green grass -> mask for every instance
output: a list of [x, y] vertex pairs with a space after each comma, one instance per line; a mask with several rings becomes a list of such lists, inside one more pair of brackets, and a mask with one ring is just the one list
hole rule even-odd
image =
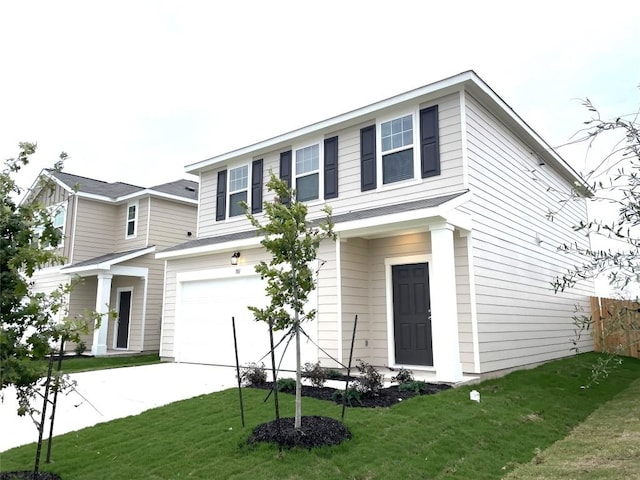
[[[63, 357], [62, 366], [62, 370], [66, 373], [72, 373], [95, 370], [132, 366], [160, 363], [159, 355], [155, 354], [147, 354], [143, 355], [137, 355], [98, 357], [83, 356]], [[40, 362], [42, 369], [46, 368], [46, 361]], [[57, 369], [57, 359], [54, 364], [54, 370]]]
[[[515, 467], [530, 462], [536, 455], [567, 435], [597, 409], [630, 386], [640, 375], [640, 360], [628, 359], [605, 381], [588, 389], [579, 388], [587, 379], [596, 354], [586, 354], [550, 363], [531, 370], [515, 372], [502, 378], [405, 401], [389, 409], [348, 409], [345, 421], [354, 438], [340, 446], [310, 450], [289, 450], [279, 455], [276, 445], [248, 447], [244, 444], [253, 426], [273, 418], [272, 402], [263, 403], [265, 391], [243, 389], [247, 426], [243, 431], [240, 424], [237, 390], [233, 389], [176, 403], [140, 414], [56, 437], [52, 465], [44, 465], [43, 469], [56, 472], [66, 479], [209, 479], [213, 478], [238, 479], [408, 479], [441, 478], [497, 479], [506, 475]], [[35, 450], [32, 444], [0, 454], [0, 471], [30, 469]], [[303, 403], [304, 415], [325, 415], [339, 418], [341, 408], [328, 402], [304, 398]], [[285, 417], [293, 415], [293, 396], [281, 394], [281, 409]], [[469, 391], [474, 388], [481, 392], [482, 403], [469, 401]]]
[[518, 468], [509, 475], [507, 479], [530, 480], [577, 479], [596, 480], [640, 479], [640, 411], [638, 407], [638, 398], [640, 398], [640, 379], [633, 381], [630, 387], [619, 394], [612, 400], [599, 408], [587, 418], [585, 422], [579, 425], [564, 439], [557, 442], [546, 450], [539, 452], [530, 463]]

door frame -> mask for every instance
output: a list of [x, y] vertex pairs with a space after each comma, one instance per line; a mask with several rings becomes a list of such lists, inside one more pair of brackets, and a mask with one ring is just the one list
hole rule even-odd
[[[116, 311], [117, 317], [115, 322], [115, 326], [113, 334], [113, 348], [117, 350], [128, 350], [130, 343], [130, 335], [132, 319], [133, 302], [134, 294], [134, 289], [133, 285], [128, 287], [121, 287], [117, 288], [116, 293]], [[127, 291], [131, 293], [130, 297], [129, 314], [129, 320], [127, 328], [127, 347], [117, 347], [117, 343], [118, 333], [120, 326], [120, 320], [119, 316], [120, 310], [121, 293]]]
[[[395, 323], [393, 307], [393, 293], [392, 266], [399, 265], [422, 263], [431, 263], [432, 259], [432, 254], [422, 254], [418, 255], [414, 255], [384, 258], [385, 270], [385, 279], [386, 289], [385, 289], [387, 321], [388, 366], [395, 368], [400, 366], [404, 367], [408, 367], [413, 370], [430, 371], [435, 371], [435, 366], [415, 365], [401, 365], [396, 363], [395, 358], [395, 340], [394, 327]], [[431, 285], [433, 284], [431, 277], [429, 279], [430, 290], [429, 294], [431, 297]], [[431, 341], [436, 341], [433, 337]]]

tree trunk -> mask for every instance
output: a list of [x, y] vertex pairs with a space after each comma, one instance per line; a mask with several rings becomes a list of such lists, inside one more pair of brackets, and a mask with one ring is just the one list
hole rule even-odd
[[294, 429], [300, 429], [301, 427], [301, 390], [301, 351], [300, 338], [299, 323], [298, 312], [296, 312], [295, 324], [296, 326], [295, 330], [296, 340], [296, 387], [295, 410], [295, 416]]

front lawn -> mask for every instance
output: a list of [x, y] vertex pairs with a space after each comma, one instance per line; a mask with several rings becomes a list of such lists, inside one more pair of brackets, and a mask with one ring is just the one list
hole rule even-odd
[[[252, 427], [273, 418], [272, 398], [264, 404], [265, 390], [243, 389], [247, 427], [243, 430], [240, 423], [237, 389], [232, 389], [180, 402], [55, 438], [52, 465], [43, 465], [43, 469], [57, 472], [64, 479], [213, 479], [388, 479], [437, 478], [500, 479], [519, 464], [527, 463], [539, 452], [566, 436], [600, 406], [627, 388], [640, 374], [640, 361], [629, 358], [602, 383], [585, 390], [579, 387], [586, 382], [596, 354], [586, 354], [546, 364], [535, 369], [516, 372], [502, 378], [404, 401], [391, 408], [347, 409], [346, 423], [353, 435], [352, 439], [338, 446], [311, 450], [289, 450], [279, 454], [275, 445], [245, 446]], [[30, 469], [35, 448], [31, 445], [0, 453], [0, 471]], [[341, 407], [330, 402], [303, 398], [303, 415], [324, 415], [339, 419]], [[281, 410], [285, 416], [293, 416], [293, 396], [280, 394]], [[481, 394], [481, 403], [469, 401], [469, 391], [476, 388]]]
[[[62, 370], [66, 373], [71, 373], [129, 366], [136, 366], [157, 363], [161, 363], [158, 354], [144, 354], [142, 355], [119, 355], [99, 357], [87, 356], [71, 356], [63, 357], [62, 364]], [[42, 369], [46, 371], [48, 361], [40, 361]], [[54, 364], [54, 370], [57, 370], [57, 358]]]

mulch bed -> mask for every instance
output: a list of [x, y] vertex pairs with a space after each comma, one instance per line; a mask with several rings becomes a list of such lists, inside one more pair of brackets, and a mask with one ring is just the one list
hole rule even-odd
[[[351, 438], [351, 434], [343, 423], [330, 417], [312, 416], [301, 417], [301, 430], [294, 429], [294, 418], [281, 418], [278, 424], [275, 420], [256, 426], [246, 443], [253, 444], [260, 442], [267, 442], [277, 444], [284, 448], [298, 447], [311, 449], [315, 447], [339, 444]], [[353, 401], [350, 407], [389, 407], [407, 399], [420, 395], [434, 394], [450, 388], [450, 385], [425, 383], [419, 392], [408, 390], [403, 390], [396, 384], [383, 389], [376, 395], [362, 396], [359, 402]], [[343, 402], [334, 400], [334, 393], [341, 390], [329, 387], [317, 387], [302, 385], [302, 396], [331, 401], [341, 404]], [[267, 383], [260, 385], [253, 385], [250, 387], [268, 390], [272, 390], [272, 383]]]

